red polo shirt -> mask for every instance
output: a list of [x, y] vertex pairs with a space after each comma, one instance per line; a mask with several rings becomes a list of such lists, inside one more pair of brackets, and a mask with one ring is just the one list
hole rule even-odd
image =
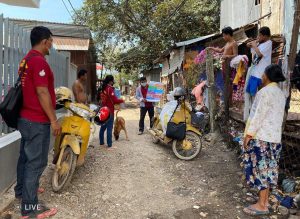
[[54, 76], [50, 68], [50, 67], [45, 58], [41, 53], [35, 50], [31, 50], [20, 63], [20, 67], [19, 72], [20, 74], [20, 70], [24, 65], [26, 58], [30, 58], [28, 59], [22, 79], [23, 104], [20, 114], [21, 117], [33, 122], [46, 123], [50, 121], [48, 117], [44, 111], [39, 101], [38, 96], [36, 90], [37, 87], [47, 87], [52, 101], [53, 108], [55, 109], [56, 100], [55, 96], [54, 85]]

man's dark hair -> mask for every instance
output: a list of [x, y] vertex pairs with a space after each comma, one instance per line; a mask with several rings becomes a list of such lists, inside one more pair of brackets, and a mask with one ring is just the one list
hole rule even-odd
[[222, 30], [222, 34], [224, 34], [228, 35], [233, 36], [233, 29], [231, 27], [227, 26], [228, 27], [224, 27]]
[[140, 81], [146, 81], [147, 80], [146, 77], [142, 77], [141, 76]]
[[47, 27], [41, 26], [35, 26], [31, 31], [30, 38], [32, 47], [33, 47], [38, 44], [43, 40], [45, 39], [49, 39], [53, 34], [52, 33]]
[[265, 70], [265, 73], [268, 78], [271, 82], [282, 82], [286, 80], [285, 76], [283, 74], [282, 70], [280, 66], [276, 64], [272, 64], [268, 66], [267, 66]]
[[87, 74], [87, 70], [85, 69], [80, 69], [78, 73], [77, 74], [77, 79], [79, 79], [86, 74]]
[[270, 37], [271, 36], [271, 32], [269, 28], [270, 27], [263, 26], [265, 27], [261, 27], [259, 30], [259, 33], [263, 35], [263, 36], [267, 36]]

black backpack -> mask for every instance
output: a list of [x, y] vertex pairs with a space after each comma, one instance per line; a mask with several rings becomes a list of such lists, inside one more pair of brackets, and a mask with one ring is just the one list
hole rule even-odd
[[24, 65], [20, 70], [19, 76], [17, 81], [14, 86], [9, 90], [7, 94], [4, 98], [0, 105], [0, 113], [7, 126], [11, 128], [17, 129], [18, 120], [21, 108], [22, 108], [23, 103], [22, 86], [21, 79], [25, 70], [26, 65], [28, 61], [32, 56], [27, 58], [26, 57]]

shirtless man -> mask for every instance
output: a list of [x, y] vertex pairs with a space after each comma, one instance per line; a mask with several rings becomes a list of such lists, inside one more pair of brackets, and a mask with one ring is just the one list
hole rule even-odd
[[[238, 46], [236, 41], [234, 40], [233, 35], [233, 29], [230, 27], [226, 27], [222, 29], [223, 40], [224, 39], [226, 43], [224, 47], [223, 48], [219, 48], [209, 47], [208, 48], [218, 53], [223, 53], [222, 58], [224, 60], [222, 64], [222, 68], [223, 80], [225, 81], [226, 76], [225, 75], [225, 68], [226, 70], [225, 62], [226, 64], [225, 60], [228, 59], [230, 60], [238, 55]], [[232, 89], [228, 88], [229, 90], [229, 104], [232, 105]], [[230, 87], [232, 87], [232, 80], [234, 79], [231, 79], [230, 82]], [[231, 77], [231, 75], [228, 76]]]
[[81, 103], [86, 104], [87, 102], [87, 96], [85, 92], [84, 86], [87, 80], [87, 70], [83, 69], [82, 69], [78, 72], [77, 76], [77, 80], [74, 83], [72, 87], [73, 92], [75, 99], [75, 100], [77, 103]]
[[207, 47], [217, 53], [223, 53], [222, 58], [225, 59], [231, 59], [238, 55], [238, 46], [236, 41], [234, 40], [233, 35], [233, 29], [230, 27], [226, 27], [222, 29], [223, 40], [224, 39], [226, 43], [226, 44], [223, 48]]

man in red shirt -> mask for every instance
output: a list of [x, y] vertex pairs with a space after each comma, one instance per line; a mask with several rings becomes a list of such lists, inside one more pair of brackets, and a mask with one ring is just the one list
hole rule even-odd
[[46, 27], [39, 26], [32, 29], [30, 37], [32, 48], [21, 62], [19, 73], [24, 69], [23, 73], [21, 77], [23, 97], [23, 106], [20, 113], [20, 118], [18, 122], [18, 128], [22, 137], [21, 139], [20, 152], [17, 169], [17, 184], [15, 188], [15, 194], [16, 198], [22, 199], [21, 208], [22, 218], [45, 218], [56, 214], [57, 210], [56, 208], [49, 209], [39, 203], [37, 194], [39, 189], [39, 181], [42, 174], [47, 165], [50, 139], [50, 126], [55, 136], [61, 133], [61, 127], [57, 120], [55, 112], [55, 103], [54, 78], [53, 74], [45, 58], [52, 46], [52, 32]]
[[138, 135], [142, 135], [144, 131], [144, 123], [145, 117], [148, 111], [148, 113], [150, 121], [150, 128], [152, 128], [153, 124], [152, 120], [154, 116], [154, 106], [152, 102], [147, 102], [146, 98], [148, 90], [148, 86], [147, 81], [145, 77], [141, 77], [140, 80], [140, 86], [137, 88], [136, 93], [136, 97], [140, 102], [140, 112], [139, 131]]

